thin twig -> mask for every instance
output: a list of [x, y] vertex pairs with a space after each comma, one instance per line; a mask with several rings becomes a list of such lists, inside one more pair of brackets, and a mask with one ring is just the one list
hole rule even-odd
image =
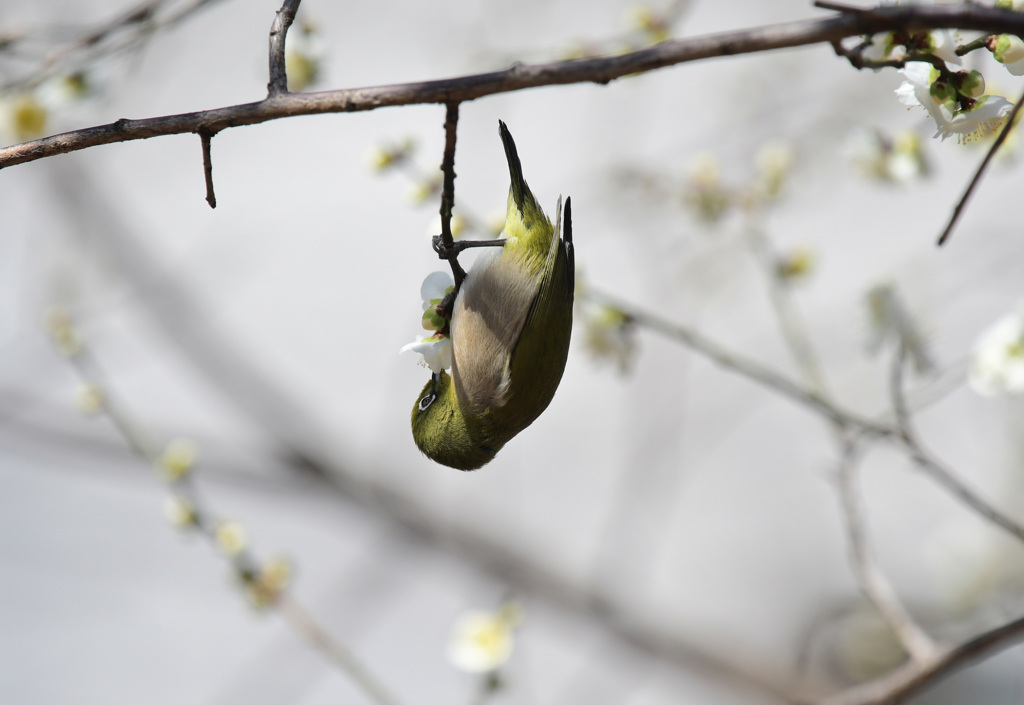
[[269, 34], [269, 67], [268, 98], [273, 98], [288, 92], [288, 81], [286, 69], [286, 39], [289, 28], [293, 22], [301, 0], [284, 0], [282, 7], [276, 14]]
[[1024, 14], [971, 4], [955, 6], [893, 5], [876, 8], [869, 12], [787, 23], [699, 37], [670, 40], [621, 55], [533, 64], [517, 64], [500, 71], [422, 82], [297, 94], [282, 91], [265, 100], [204, 111], [136, 120], [121, 119], [113, 123], [60, 134], [0, 149], [0, 168], [95, 146], [167, 135], [197, 132], [203, 128], [214, 131], [299, 115], [367, 111], [389, 106], [457, 102], [535, 87], [590, 82], [606, 84], [612, 80], [696, 60], [838, 41], [843, 38], [893, 30], [954, 28], [1024, 35]]
[[950, 220], [936, 243], [940, 246], [947, 241], [956, 225], [973, 192], [981, 180], [994, 156], [1015, 125], [1016, 119], [1024, 102], [1024, 94], [1022, 94], [1008, 116], [1005, 124], [986, 154], [953, 212]]
[[866, 536], [863, 504], [857, 484], [857, 468], [860, 452], [855, 442], [847, 439], [843, 444], [837, 475], [840, 500], [850, 551], [852, 568], [862, 592], [888, 623], [906, 652], [916, 661], [924, 663], [933, 658], [936, 651], [935, 645], [928, 635], [918, 626], [903, 605], [891, 584], [874, 559]]
[[456, 292], [460, 289], [466, 274], [457, 259], [458, 253], [454, 247], [454, 240], [451, 228], [452, 213], [454, 205], [454, 181], [456, 177], [454, 166], [459, 108], [459, 102], [451, 102], [446, 105], [445, 130], [445, 145], [441, 167], [443, 181], [440, 210], [441, 226], [440, 240], [435, 240], [434, 247], [441, 259], [447, 259], [452, 270]]
[[296, 601], [292, 595], [285, 593], [279, 597], [277, 604], [279, 611], [294, 631], [300, 635], [334, 663], [345, 673], [378, 705], [396, 705], [397, 701], [387, 688], [376, 678], [349, 649], [335, 639], [323, 629], [301, 604]]
[[832, 2], [828, 0], [815, 0], [813, 5], [818, 8], [844, 13], [856, 14], [858, 15], [870, 12], [873, 8], [867, 8], [836, 2]]
[[206, 188], [206, 199], [211, 208], [216, 208], [216, 198], [214, 188], [212, 169], [211, 142], [213, 134], [208, 131], [204, 130], [199, 133], [201, 141], [205, 182]]
[[812, 390], [824, 399], [828, 399], [829, 395], [823, 372], [809, 335], [790, 296], [785, 283], [778, 273], [777, 263], [779, 258], [768, 238], [758, 225], [750, 223], [746, 229], [748, 241], [768, 280], [769, 296], [782, 332], [782, 336], [799, 368], [803, 373]]
[[886, 425], [860, 416], [837, 406], [815, 391], [810, 390], [753, 360], [738, 356], [694, 330], [622, 302], [603, 293], [588, 288], [581, 296], [606, 304], [619, 311], [631, 321], [680, 342], [726, 368], [776, 391], [822, 414], [835, 423], [850, 426], [868, 435], [884, 437], [893, 433], [893, 429]]
[[894, 360], [890, 380], [890, 394], [898, 432], [890, 438], [901, 442], [905, 450], [918, 467], [979, 515], [1018, 539], [1024, 542], [1024, 525], [1005, 514], [979, 495], [961, 480], [957, 473], [933, 456], [921, 443], [911, 423], [909, 409], [903, 388], [903, 360], [906, 350], [900, 345], [898, 354]]
[[[78, 37], [51, 52], [30, 72], [0, 85], [0, 91], [28, 90], [34, 88], [47, 79], [62, 72], [70, 72], [98, 59], [138, 45], [159, 30], [170, 28], [206, 6], [220, 0], [196, 0], [181, 8], [162, 16], [157, 16], [161, 7], [170, 4], [170, 0], [145, 0], [102, 25], [85, 31]], [[6, 37], [0, 41], [0, 48], [8, 48], [34, 36], [24, 34], [14, 37]]]

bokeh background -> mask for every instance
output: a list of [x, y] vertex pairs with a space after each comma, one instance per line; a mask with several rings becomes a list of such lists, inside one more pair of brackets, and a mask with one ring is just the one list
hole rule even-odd
[[[353, 650], [404, 703], [471, 702], [481, 682], [448, 664], [444, 654], [456, 616], [515, 598], [526, 612], [496, 703], [770, 702], [712, 677], [677, 644], [697, 644], [753, 668], [846, 685], [896, 663], [891, 638], [861, 601], [850, 572], [834, 477], [839, 452], [823, 418], [640, 327], [626, 372], [589, 349], [582, 311], [562, 385], [549, 410], [480, 472], [460, 473], [425, 460], [410, 439], [409, 411], [428, 373], [398, 349], [418, 334], [420, 281], [441, 266], [429, 246], [439, 198], [410, 198], [441, 162], [444, 107], [418, 106], [284, 120], [225, 131], [212, 140], [217, 209], [206, 205], [199, 140], [193, 134], [106, 146], [2, 170], [0, 189], [0, 700], [13, 703], [366, 703], [365, 696], [271, 612], [249, 607], [224, 561], [204, 543], [168, 525], [162, 509], [167, 489], [106, 420], [79, 412], [75, 371], [50, 345], [41, 319], [48, 305], [65, 306], [128, 415], [157, 441], [191, 437], [201, 451], [195, 478], [213, 512], [244, 524], [257, 554], [287, 556], [295, 567], [294, 590], [329, 631]], [[984, 149], [935, 139], [925, 113], [896, 102], [897, 72], [857, 71], [820, 46], [687, 64], [613, 82], [529, 90], [463, 103], [458, 133], [456, 210], [487, 220], [504, 208], [508, 176], [496, 127], [500, 117], [514, 132], [531, 189], [551, 212], [559, 194], [572, 196], [577, 266], [588, 285], [695, 329], [791, 378], [800, 379], [770, 302], [770, 280], [749, 247], [751, 222], [784, 254], [806, 253], [810, 271], [787, 287], [837, 400], [868, 417], [887, 411], [891, 345], [872, 355], [868, 290], [890, 284], [923, 335], [937, 371], [909, 378], [910, 387], [941, 392], [915, 419], [924, 442], [997, 506], [1024, 518], [1020, 400], [982, 398], [965, 385], [965, 363], [980, 333], [1019, 303], [1024, 272], [1017, 159], [999, 159], [946, 248], [934, 243]], [[298, 19], [314, 26], [322, 52], [316, 90], [448, 77], [645, 40], [632, 3], [622, 1], [362, 2], [305, 0]], [[880, 562], [915, 615], [937, 636], [956, 638], [1020, 614], [1021, 550], [924, 477], [893, 447], [880, 443], [862, 465], [868, 525]], [[47, 131], [251, 102], [265, 95], [267, 36], [277, 2], [219, 0], [123, 54], [95, 63], [98, 94], [53, 116]], [[757, 154], [783, 144], [793, 158], [780, 198], [752, 214], [734, 208], [712, 223], [687, 206], [686, 190], [717, 169], [722, 184], [741, 189], [757, 179]], [[2, 5], [0, 29], [38, 33], [47, 48], [132, 6], [110, 0], [44, 0]], [[693, 2], [678, 7], [671, 35], [690, 36], [818, 16], [823, 12], [797, 0]], [[921, 702], [1019, 703], [1021, 649], [1011, 649], [920, 697]], [[864, 129], [919, 135], [930, 170], [903, 180], [872, 178], [850, 158]], [[373, 169], [373, 153], [412, 138], [414, 168]], [[34, 64], [7, 56], [5, 81]], [[1019, 87], [993, 70], [1010, 95]]]

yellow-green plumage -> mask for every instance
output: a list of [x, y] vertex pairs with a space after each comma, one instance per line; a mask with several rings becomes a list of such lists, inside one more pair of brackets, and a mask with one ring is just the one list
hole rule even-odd
[[412, 413], [413, 436], [420, 450], [437, 462], [462, 470], [476, 469], [489, 462], [503, 445], [534, 421], [547, 408], [560, 382], [567, 356], [571, 332], [574, 283], [574, 260], [571, 225], [571, 203], [566, 199], [564, 237], [561, 231], [561, 201], [553, 227], [525, 183], [515, 144], [505, 124], [499, 121], [499, 128], [511, 176], [505, 227], [506, 244], [499, 250], [480, 257], [467, 276], [455, 301], [451, 322], [453, 356], [452, 375], [442, 372], [432, 376], [417, 400]]

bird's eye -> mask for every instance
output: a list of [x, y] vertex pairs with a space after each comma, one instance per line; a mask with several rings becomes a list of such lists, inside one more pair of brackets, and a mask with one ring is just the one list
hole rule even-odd
[[436, 398], [436, 394], [432, 393], [429, 393], [420, 400], [418, 406], [419, 411], [424, 411], [433, 403]]

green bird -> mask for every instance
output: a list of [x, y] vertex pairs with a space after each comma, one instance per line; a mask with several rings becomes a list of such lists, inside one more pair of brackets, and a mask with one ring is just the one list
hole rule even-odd
[[561, 231], [561, 202], [559, 198], [554, 228], [536, 201], [524, 179], [516, 146], [506, 124], [498, 122], [511, 179], [502, 247], [481, 256], [468, 273], [454, 301], [450, 325], [452, 349], [451, 375], [443, 371], [433, 374], [415, 402], [411, 417], [413, 437], [420, 450], [434, 461], [461, 470], [474, 470], [489, 462], [506, 443], [533, 422], [548, 407], [562, 377], [570, 343], [574, 289], [574, 253], [572, 241], [570, 200], [566, 198], [564, 236]]

